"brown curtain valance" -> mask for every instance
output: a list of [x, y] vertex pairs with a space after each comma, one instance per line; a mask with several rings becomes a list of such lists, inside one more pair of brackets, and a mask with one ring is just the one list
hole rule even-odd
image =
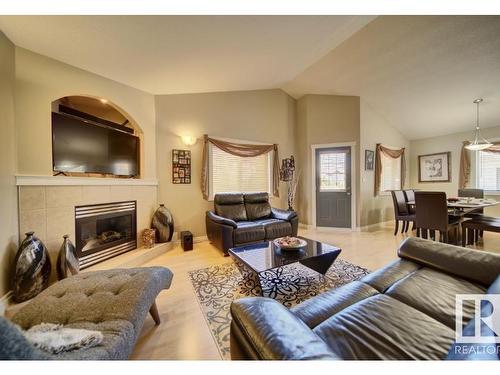
[[[470, 182], [471, 166], [470, 155], [470, 151], [465, 147], [471, 143], [468, 141], [464, 141], [462, 146], [460, 159], [459, 182], [459, 188], [462, 189], [466, 188]], [[500, 153], [500, 142], [494, 142], [493, 145], [486, 149], [480, 151], [484, 152], [495, 153]]]
[[471, 142], [467, 141], [463, 141], [460, 158], [459, 182], [459, 189], [464, 189], [469, 184], [470, 178], [470, 170], [471, 166], [470, 161], [470, 151], [465, 147]]
[[230, 154], [242, 157], [255, 157], [269, 152], [273, 152], [273, 161], [272, 180], [273, 194], [275, 197], [279, 197], [279, 165], [278, 144], [264, 145], [238, 144], [208, 137], [208, 135], [204, 135], [203, 157], [201, 179], [201, 188], [204, 199], [208, 199], [209, 195], [209, 164], [208, 166], [209, 156], [208, 154], [209, 150], [208, 143], [212, 143], [213, 145]]
[[375, 167], [375, 197], [380, 193], [380, 188], [382, 169], [381, 156], [382, 152], [385, 156], [395, 159], [401, 157], [401, 188], [403, 188], [405, 183], [406, 171], [405, 152], [405, 148], [397, 149], [392, 149], [385, 147], [380, 144], [376, 144]]

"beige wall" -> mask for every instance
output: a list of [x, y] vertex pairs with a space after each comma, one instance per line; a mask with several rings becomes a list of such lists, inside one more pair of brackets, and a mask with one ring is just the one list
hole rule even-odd
[[[436, 137], [413, 141], [411, 143], [411, 163], [410, 167], [411, 179], [411, 186], [417, 189], [435, 191], [442, 191], [446, 192], [448, 196], [457, 196], [458, 192], [458, 182], [460, 159], [460, 154], [463, 140], [472, 140], [474, 135], [472, 125], [471, 130], [467, 132], [451, 134], [446, 136]], [[422, 155], [451, 151], [451, 172], [452, 170], [451, 182], [443, 183], [418, 183], [418, 155]], [[482, 129], [481, 132], [484, 137], [493, 139], [500, 138], [500, 127], [495, 127]], [[500, 216], [500, 206], [496, 206], [485, 210], [486, 214], [494, 216]], [[472, 179], [472, 184], [474, 184], [474, 166], [475, 160], [474, 153], [471, 151]], [[493, 196], [493, 199], [500, 200], [500, 196]]]
[[[301, 173], [298, 192], [299, 203], [298, 208], [301, 223], [312, 224], [311, 185], [312, 174], [311, 167], [311, 145], [350, 142], [356, 142], [355, 156], [359, 155], [360, 127], [360, 98], [353, 96], [319, 95], [305, 95], [297, 101], [297, 124], [296, 135], [297, 163]], [[357, 186], [356, 196], [358, 201], [357, 210], [359, 210], [359, 164], [359, 158], [356, 157], [355, 170], [351, 173], [356, 174]], [[359, 224], [359, 215], [357, 215], [358, 220]]]
[[[209, 136], [268, 143], [279, 143], [280, 160], [295, 153], [294, 146], [294, 100], [281, 90], [260, 90], [252, 91], [156, 96], [157, 136], [157, 160], [159, 184], [159, 201], [167, 206], [172, 212], [175, 221], [176, 231], [189, 230], [196, 236], [206, 235], [205, 224], [205, 211], [213, 208], [213, 202], [204, 201], [201, 193], [200, 180], [202, 153], [202, 137], [206, 132]], [[197, 143], [189, 148], [192, 152], [192, 184], [172, 184], [171, 171], [171, 149], [189, 149], [180, 140], [179, 135], [192, 135], [198, 138]], [[273, 200], [272, 204], [279, 207], [286, 207], [286, 185], [281, 184], [280, 192], [281, 200]]]
[[0, 31], [0, 125], [1, 129], [0, 144], [0, 210], [1, 214], [0, 223], [0, 298], [9, 290], [10, 283], [11, 267], [17, 244], [17, 193], [15, 182], [16, 155], [15, 148], [14, 103], [15, 62], [14, 55], [14, 46]]
[[406, 147], [406, 163], [407, 167], [406, 186], [410, 186], [410, 173], [409, 169], [410, 163], [410, 142], [379, 113], [362, 99], [361, 102], [361, 146], [360, 150], [361, 198], [361, 211], [360, 226], [362, 227], [390, 220], [394, 218], [392, 199], [390, 195], [382, 195], [374, 196], [374, 171], [365, 171], [364, 156], [366, 149], [374, 151], [377, 143], [398, 148]]
[[136, 122], [143, 132], [143, 168], [141, 175], [146, 178], [156, 178], [155, 104], [154, 96], [114, 81], [46, 57], [16, 46], [15, 50], [16, 64], [16, 98], [15, 105], [17, 140], [17, 170], [18, 174], [39, 175], [52, 175], [51, 134], [51, 102], [64, 96], [77, 95], [85, 95], [105, 98], [126, 112], [126, 114]]

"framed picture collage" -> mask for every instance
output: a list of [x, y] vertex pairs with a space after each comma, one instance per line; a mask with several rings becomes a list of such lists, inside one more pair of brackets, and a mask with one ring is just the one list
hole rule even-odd
[[173, 149], [172, 152], [172, 184], [191, 184], [191, 151], [187, 150], [177, 150]]

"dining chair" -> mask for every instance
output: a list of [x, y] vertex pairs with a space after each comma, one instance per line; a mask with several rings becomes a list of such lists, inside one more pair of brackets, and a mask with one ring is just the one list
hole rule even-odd
[[415, 202], [415, 192], [413, 189], [409, 189], [407, 190], [403, 190], [406, 201], [408, 206], [408, 210], [410, 214], [415, 214], [415, 209], [414, 205], [408, 205], [408, 202]]
[[[458, 189], [458, 197], [470, 197], [474, 198], [483, 199], [484, 197], [484, 189], [468, 188], [466, 189]], [[481, 208], [468, 213], [463, 216], [466, 218], [477, 219], [481, 219], [485, 218], [484, 215], [484, 209]], [[472, 241], [475, 243], [481, 237], [483, 237], [483, 230], [469, 229], [469, 232], [471, 232]]]
[[416, 219], [417, 235], [427, 239], [429, 234], [432, 239], [437, 240], [436, 235], [436, 230], [439, 235], [439, 241], [449, 243], [449, 233], [453, 229], [455, 244], [458, 241], [460, 217], [452, 216], [448, 216], [448, 211], [446, 193], [440, 192], [416, 191], [415, 196]]
[[400, 190], [392, 190], [391, 193], [394, 208], [395, 224], [395, 228], [394, 235], [396, 235], [398, 231], [399, 227], [399, 221], [402, 221], [402, 226], [401, 233], [407, 232], [409, 228], [409, 222], [415, 223], [415, 215], [410, 213], [408, 209], [408, 205], [405, 196], [404, 192]]
[[[458, 196], [461, 197], [468, 197], [482, 199], [484, 198], [484, 190], [482, 189], [459, 189], [458, 192]], [[478, 214], [482, 215], [484, 213], [484, 209], [477, 209], [472, 212], [465, 215], [465, 217], [477, 218]]]
[[484, 198], [484, 190], [482, 189], [469, 188], [465, 189], [458, 189], [458, 196], [461, 197], [470, 197], [477, 198], [481, 199]]

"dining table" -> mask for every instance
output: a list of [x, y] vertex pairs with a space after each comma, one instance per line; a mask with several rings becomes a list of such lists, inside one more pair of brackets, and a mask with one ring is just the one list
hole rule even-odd
[[[450, 212], [448, 213], [451, 215], [458, 216], [462, 216], [466, 214], [470, 213], [479, 209], [483, 209], [488, 207], [492, 207], [500, 203], [493, 199], [474, 198], [466, 197], [459, 197], [457, 198], [452, 198], [447, 200], [447, 205]], [[409, 201], [406, 203], [410, 206], [415, 207], [415, 201]]]

